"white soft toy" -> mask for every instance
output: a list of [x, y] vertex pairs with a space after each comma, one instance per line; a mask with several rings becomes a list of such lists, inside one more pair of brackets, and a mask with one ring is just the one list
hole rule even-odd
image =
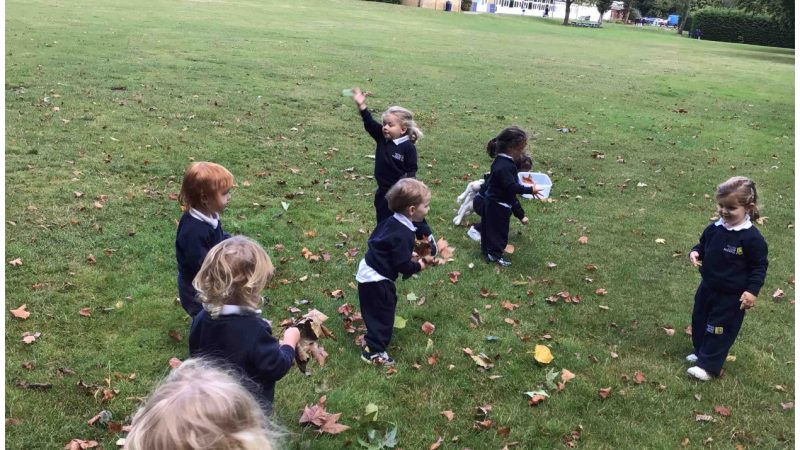
[[465, 217], [474, 212], [473, 201], [476, 194], [484, 183], [484, 179], [469, 182], [464, 192], [457, 197], [456, 202], [460, 204], [460, 207], [456, 216], [454, 217], [453, 222], [456, 225], [460, 225]]

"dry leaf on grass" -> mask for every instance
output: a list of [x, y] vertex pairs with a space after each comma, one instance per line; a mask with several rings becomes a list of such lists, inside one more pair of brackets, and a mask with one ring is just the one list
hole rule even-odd
[[449, 275], [449, 279], [451, 283], [456, 284], [458, 281], [459, 276], [461, 275], [460, 272], [456, 271], [454, 271], [447, 274]]
[[601, 398], [604, 399], [608, 398], [610, 396], [612, 389], [613, 388], [610, 387], [606, 388], [602, 388], [598, 390], [598, 393]]
[[731, 415], [731, 412], [729, 408], [723, 406], [717, 405], [718, 406], [714, 406], [714, 412], [720, 415], [720, 416], [727, 417]]
[[24, 320], [28, 318], [30, 316], [30, 312], [26, 311], [27, 306], [28, 305], [24, 304], [15, 309], [10, 310], [11, 313], [14, 317], [19, 318]]
[[646, 379], [644, 373], [640, 371], [636, 371], [634, 375], [634, 383], [638, 385], [639, 384], [643, 383]]
[[175, 369], [179, 367], [182, 363], [183, 362], [179, 359], [175, 357], [172, 357], [168, 362], [169, 366], [173, 369]]
[[537, 362], [544, 364], [549, 364], [553, 359], [552, 353], [548, 347], [544, 345], [536, 345], [533, 352], [534, 358]]
[[64, 450], [81, 450], [98, 447], [99, 443], [97, 441], [91, 440], [73, 439], [64, 446]]
[[8, 263], [12, 266], [21, 266], [23, 263], [21, 258], [15, 258], [17, 259], [9, 260]]
[[455, 414], [453, 411], [449, 410], [439, 412], [447, 419], [448, 423], [449, 422], [453, 420], [455, 416]]
[[433, 334], [436, 328], [434, 324], [431, 323], [426, 321], [422, 326], [421, 328], [423, 332], [424, 333], [429, 336]]
[[578, 240], [580, 244], [587, 244], [589, 239], [587, 236], [580, 236]]
[[504, 252], [509, 254], [513, 254], [515, 250], [515, 247], [511, 244], [509, 244], [505, 247]]

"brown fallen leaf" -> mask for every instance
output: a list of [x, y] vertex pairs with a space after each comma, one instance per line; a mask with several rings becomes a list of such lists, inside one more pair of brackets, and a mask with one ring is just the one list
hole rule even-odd
[[436, 328], [435, 325], [427, 321], [426, 321], [422, 326], [421, 328], [424, 334], [428, 335], [429, 336], [433, 334]]
[[598, 288], [595, 292], [596, 295], [600, 295], [602, 296], [607, 294], [607, 290], [603, 288]]
[[561, 375], [561, 379], [563, 383], [566, 383], [575, 378], [575, 374], [565, 368], [562, 368]]
[[435, 442], [429, 446], [428, 450], [436, 450], [440, 448], [443, 442], [443, 439], [440, 435]]
[[784, 291], [780, 289], [776, 289], [776, 290], [772, 295], [773, 298], [776, 299], [783, 298], [785, 295]]
[[784, 402], [779, 403], [784, 411], [793, 409], [794, 407], [794, 402], [792, 401], [784, 403]]
[[28, 305], [24, 304], [15, 309], [10, 310], [11, 313], [14, 317], [25, 320], [26, 319], [30, 316], [30, 312], [26, 311], [27, 306]]
[[509, 244], [505, 247], [504, 252], [509, 254], [513, 254], [515, 250], [515, 247], [511, 244]]
[[315, 230], [307, 230], [309, 231], [305, 231], [304, 234], [306, 238], [313, 238], [317, 236], [317, 234]]
[[611, 387], [606, 387], [608, 388], [603, 388], [599, 389], [598, 393], [601, 398], [604, 399], [608, 398], [610, 396], [612, 389]]
[[732, 414], [729, 408], [723, 406], [717, 405], [718, 406], [714, 406], [714, 412], [724, 417], [728, 417]]
[[700, 413], [696, 413], [695, 416], [695, 421], [700, 422], [714, 422], [715, 420], [712, 416], [705, 414]]
[[636, 371], [634, 375], [634, 383], [638, 385], [639, 384], [643, 383], [646, 379], [644, 373], [640, 371]]
[[89, 254], [87, 257], [87, 262], [92, 265], [96, 264], [96, 258], [93, 254]]
[[578, 240], [580, 244], [587, 244], [589, 239], [588, 237], [584, 235], [585, 236], [580, 236]]
[[341, 289], [337, 289], [329, 293], [332, 298], [340, 298], [344, 297], [344, 291]]
[[29, 345], [36, 341], [38, 337], [40, 337], [41, 333], [39, 332], [32, 333], [30, 332], [24, 332], [22, 335], [22, 342]]
[[174, 369], [178, 368], [182, 363], [183, 362], [179, 359], [175, 357], [173, 357], [169, 359], [168, 363], [171, 368]]
[[449, 410], [439, 412], [447, 419], [448, 423], [449, 422], [453, 420], [455, 416], [455, 414], [453, 411]]
[[84, 317], [91, 317], [91, 308], [88, 307], [84, 307], [79, 310], [79, 315], [80, 315]]
[[669, 326], [664, 326], [666, 327], [661, 327], [668, 336], [673, 336], [675, 333], [675, 331], [673, 327]]
[[456, 284], [461, 273], [457, 271], [453, 271], [448, 274], [449, 275], [449, 279], [451, 283]]
[[19, 266], [23, 264], [23, 263], [21, 258], [15, 258], [17, 259], [9, 260], [8, 263], [12, 266]]
[[64, 450], [83, 450], [98, 447], [99, 443], [97, 441], [91, 440], [73, 439], [64, 446]]
[[177, 342], [181, 342], [183, 338], [182, 337], [180, 333], [176, 330], [169, 330], [168, 335], [173, 341]]

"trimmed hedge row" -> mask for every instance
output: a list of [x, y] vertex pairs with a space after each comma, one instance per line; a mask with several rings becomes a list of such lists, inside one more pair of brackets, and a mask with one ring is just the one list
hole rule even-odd
[[387, 3], [394, 4], [401, 4], [401, 1], [403, 0], [368, 0], [366, 1], [371, 1]]
[[702, 39], [727, 42], [732, 42], [775, 47], [794, 48], [794, 29], [781, 29], [775, 20], [765, 15], [755, 15], [738, 9], [716, 8], [707, 7], [695, 12], [688, 18], [685, 30], [689, 32], [691, 37], [696, 37], [696, 30], [700, 30]]

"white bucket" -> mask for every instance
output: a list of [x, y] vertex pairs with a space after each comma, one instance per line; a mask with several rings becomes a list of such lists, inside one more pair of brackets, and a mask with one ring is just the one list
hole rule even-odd
[[[537, 198], [541, 199], [549, 197], [552, 185], [552, 181], [547, 174], [534, 172], [518, 172], [518, 179], [520, 183], [526, 186], [531, 186], [535, 184], [541, 191], [537, 194]], [[524, 194], [523, 197], [528, 199], [532, 199], [534, 198], [532, 194]]]

